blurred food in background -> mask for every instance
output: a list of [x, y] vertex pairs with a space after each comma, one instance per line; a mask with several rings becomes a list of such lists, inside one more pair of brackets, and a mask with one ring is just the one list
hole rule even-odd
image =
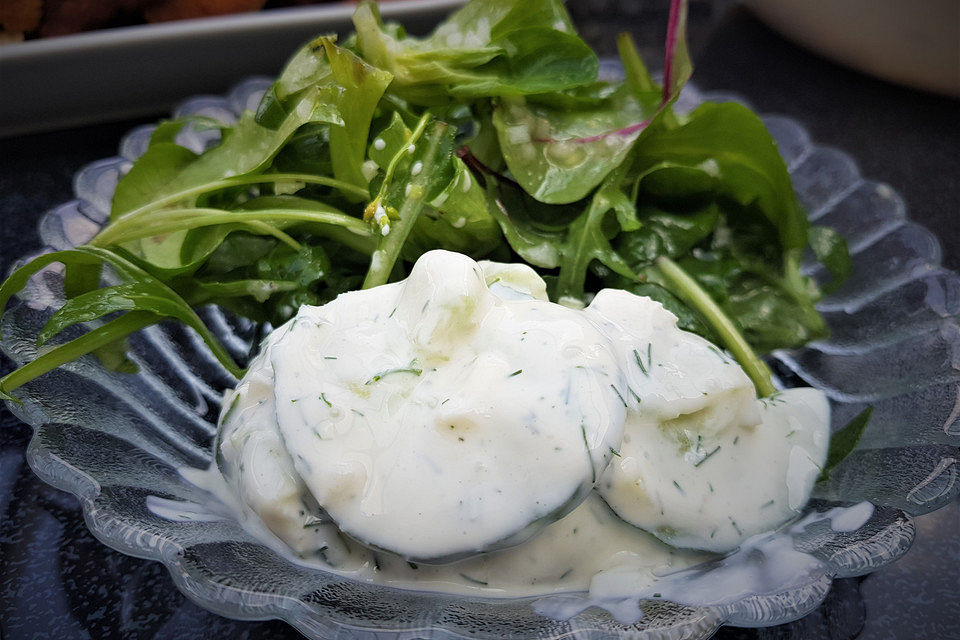
[[255, 11], [262, 9], [319, 4], [324, 0], [0, 0], [0, 45], [24, 40], [72, 34], [90, 30], [147, 23], [153, 23]]

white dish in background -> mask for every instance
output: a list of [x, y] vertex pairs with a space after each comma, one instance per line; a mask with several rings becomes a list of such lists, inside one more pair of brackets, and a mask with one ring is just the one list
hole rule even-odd
[[[321, 32], [352, 32], [351, 17], [356, 6], [352, 3], [339, 3], [156, 24], [124, 27], [0, 46], [0, 138], [133, 117], [167, 113], [172, 105], [197, 93], [222, 93], [241, 79], [256, 74], [276, 75], [292, 53], [304, 42]], [[426, 31], [465, 0], [400, 0], [381, 4], [383, 19], [401, 21], [413, 33]]]
[[955, 97], [960, 97], [960, 3], [955, 0], [884, 0], [880, 2], [873, 0], [744, 0], [746, 4], [767, 24], [788, 38], [820, 54], [852, 68], [890, 81]]

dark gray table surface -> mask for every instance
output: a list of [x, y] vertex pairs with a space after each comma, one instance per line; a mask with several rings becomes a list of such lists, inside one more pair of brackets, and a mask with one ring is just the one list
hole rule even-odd
[[[691, 20], [697, 83], [701, 88], [731, 90], [746, 96], [759, 111], [790, 115], [803, 123], [818, 143], [842, 148], [857, 159], [865, 176], [885, 181], [905, 197], [911, 217], [932, 229], [942, 239], [945, 265], [960, 270], [960, 102], [895, 86], [844, 69], [788, 43], [740, 10], [718, 12], [716, 3], [693, 2]], [[23, 455], [31, 432], [4, 408], [0, 410], [0, 639], [13, 640], [29, 638], [170, 640], [299, 637], [283, 622], [236, 622], [206, 612], [178, 593], [161, 564], [128, 557], [103, 546], [87, 530], [74, 497], [43, 484], [26, 466]], [[960, 503], [956, 503], [918, 519], [918, 541], [903, 559], [865, 578], [838, 580], [823, 606], [800, 621], [764, 630], [722, 629], [717, 638], [809, 639], [960, 639]], [[0, 272], [6, 273], [13, 259], [38, 246], [36, 219], [45, 209], [71, 198], [71, 177], [85, 163], [114, 154], [119, 137], [141, 121], [128, 121], [0, 141]], [[586, 37], [603, 53], [613, 53], [613, 33], [630, 27], [647, 43], [662, 28], [653, 20], [663, 12], [612, 1], [571, 8]], [[9, 370], [10, 362], [1, 361], [0, 374]], [[646, 45], [645, 56], [657, 49]]]

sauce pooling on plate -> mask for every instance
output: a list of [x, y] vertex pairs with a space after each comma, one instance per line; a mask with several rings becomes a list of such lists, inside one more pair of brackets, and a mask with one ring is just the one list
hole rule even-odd
[[703, 553], [673, 548], [654, 539], [689, 549], [729, 552], [751, 535], [774, 528], [800, 513], [827, 453], [829, 411], [823, 395], [812, 389], [790, 390], [760, 401], [742, 368], [709, 342], [676, 326], [676, 318], [656, 302], [618, 290], [602, 290], [585, 310], [573, 309], [548, 302], [543, 281], [527, 266], [477, 262], [459, 254], [433, 250], [420, 258], [406, 281], [342, 295], [323, 307], [303, 307], [295, 318], [272, 333], [225, 406], [217, 442], [217, 468], [247, 520], [269, 531], [300, 556], [361, 579], [439, 591], [481, 590], [507, 596], [587, 589], [595, 575], [627, 566], [658, 573], [702, 561]]

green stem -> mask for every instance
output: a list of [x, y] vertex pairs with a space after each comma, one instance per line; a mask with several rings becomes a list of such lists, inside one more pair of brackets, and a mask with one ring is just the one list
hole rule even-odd
[[8, 393], [22, 385], [58, 367], [159, 321], [160, 317], [149, 311], [132, 311], [106, 323], [77, 338], [50, 350], [0, 379], [0, 393]]
[[361, 288], [366, 289], [387, 283], [405, 242], [425, 206], [425, 198], [428, 184], [436, 164], [436, 153], [447, 125], [436, 121], [432, 134], [427, 139], [427, 147], [423, 159], [424, 164], [420, 173], [412, 178], [410, 191], [399, 212], [399, 220], [393, 225], [389, 234], [381, 239], [380, 244], [373, 253], [370, 266]]
[[260, 221], [245, 222], [247, 228], [254, 229], [262, 235], [271, 235], [290, 247], [295, 251], [301, 251], [302, 245], [289, 235], [278, 228]]
[[385, 177], [373, 202], [380, 202], [386, 194], [387, 189], [391, 181], [396, 168], [401, 160], [408, 155], [407, 149], [409, 145], [415, 144], [423, 132], [430, 118], [429, 112], [425, 112], [421, 117], [406, 144], [392, 157], [385, 170]]
[[769, 368], [755, 353], [731, 320], [690, 275], [671, 259], [665, 256], [655, 259], [655, 264], [665, 279], [675, 287], [674, 291], [704, 317], [710, 325], [720, 336], [723, 343], [754, 383], [759, 397], [766, 397], [774, 394], [777, 390], [773, 385]]
[[202, 184], [155, 200], [119, 216], [113, 222], [135, 218], [200, 195], [235, 186], [282, 182], [301, 182], [334, 187], [338, 190], [365, 198], [369, 196], [368, 191], [355, 185], [329, 177], [296, 173], [275, 173], [238, 176]]
[[[172, 232], [207, 226], [231, 223], [247, 224], [258, 221], [300, 222], [317, 223], [328, 226], [332, 236], [338, 227], [355, 237], [350, 245], [371, 250], [368, 245], [373, 238], [373, 231], [359, 219], [337, 212], [279, 209], [228, 211], [218, 209], [197, 208], [193, 209], [175, 209], [155, 213], [150, 221], [122, 220], [110, 225], [89, 242], [92, 246], [105, 247]], [[342, 238], [336, 238], [346, 243], [350, 239], [345, 232]], [[250, 222], [243, 218], [251, 218]]]

